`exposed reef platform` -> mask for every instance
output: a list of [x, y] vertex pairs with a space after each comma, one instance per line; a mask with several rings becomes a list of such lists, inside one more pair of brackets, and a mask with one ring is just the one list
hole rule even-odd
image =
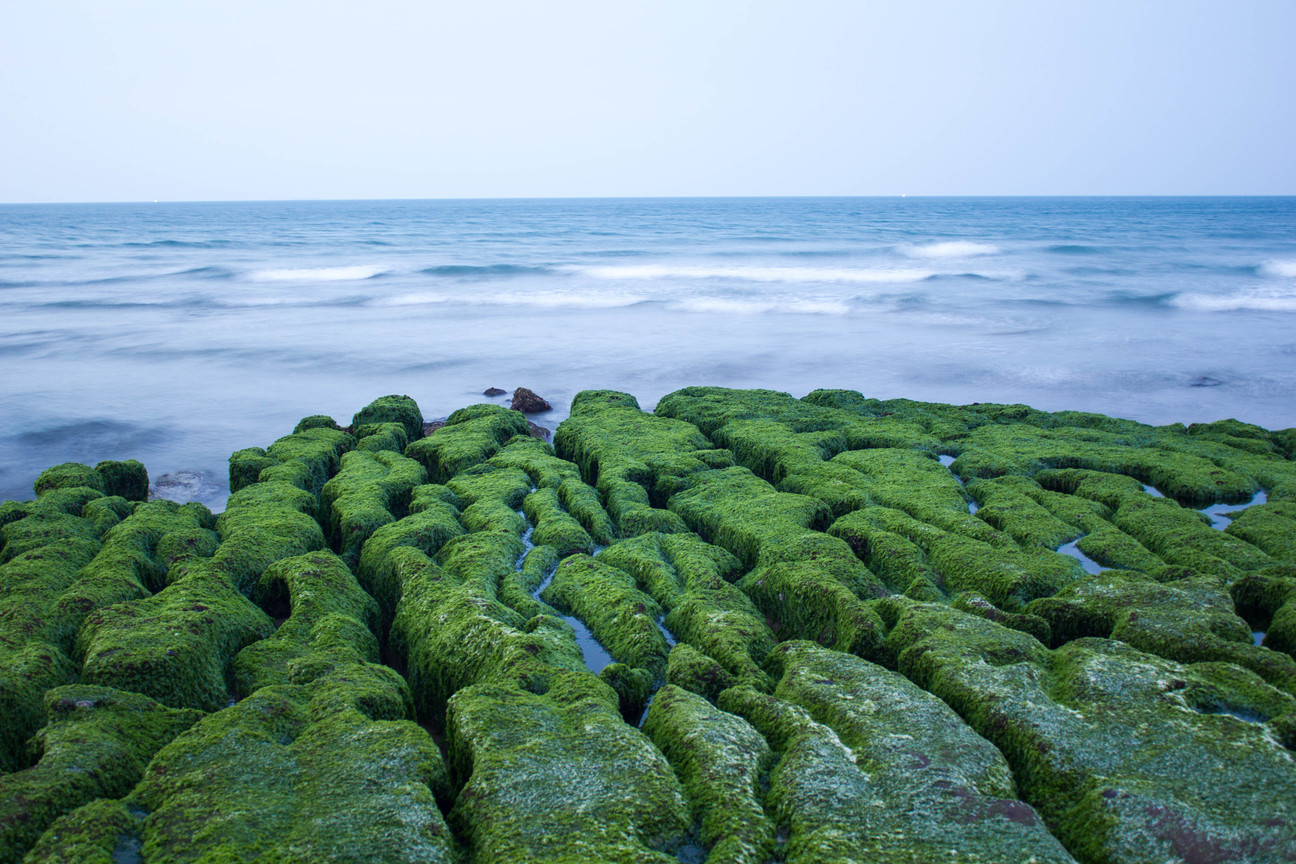
[[232, 453], [227, 510], [149, 499], [148, 471], [137, 461], [57, 464], [36, 479], [34, 499], [0, 506], [0, 862], [727, 862], [1078, 862], [1296, 862], [1296, 429], [1273, 431], [1236, 421], [1157, 427], [1095, 414], [993, 404], [947, 406], [823, 389], [800, 399], [774, 391], [687, 387], [647, 412], [626, 392], [583, 391], [549, 445], [518, 410], [472, 404], [431, 425], [412, 398], [384, 395], [344, 422], [312, 415], [279, 440]]

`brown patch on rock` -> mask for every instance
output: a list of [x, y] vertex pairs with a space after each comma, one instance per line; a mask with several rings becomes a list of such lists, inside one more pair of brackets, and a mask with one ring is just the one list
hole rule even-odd
[[446, 425], [445, 419], [441, 419], [425, 422], [423, 426], [423, 436], [426, 437], [436, 430]]
[[528, 421], [529, 429], [531, 436], [543, 441], [549, 442], [551, 438], [551, 434], [550, 430], [533, 422]]
[[490, 387], [483, 392], [483, 395], [490, 397], [495, 397], [505, 395], [506, 391], [496, 387]]
[[523, 413], [538, 413], [552, 410], [552, 406], [545, 400], [529, 389], [520, 387], [515, 390], [513, 394], [510, 407]]

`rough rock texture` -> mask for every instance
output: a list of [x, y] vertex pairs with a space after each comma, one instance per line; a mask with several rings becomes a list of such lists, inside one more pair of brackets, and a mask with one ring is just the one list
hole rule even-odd
[[148, 474], [139, 462], [61, 463], [40, 475], [33, 500], [0, 504], [0, 860], [39, 862], [429, 861], [714, 862], [1276, 862], [1296, 860], [1296, 461], [1296, 430], [1271, 431], [1236, 421], [1155, 427], [1101, 415], [994, 404], [944, 405], [824, 389], [800, 399], [777, 391], [692, 387], [667, 395], [650, 414], [629, 393], [578, 392], [550, 447], [520, 411], [474, 404], [431, 423], [409, 396], [383, 396], [357, 412], [345, 430], [330, 416], [309, 415], [273, 444], [233, 452], [226, 512], [147, 498]]
[[518, 387], [513, 394], [510, 406], [512, 410], [519, 411], [523, 413], [540, 413], [552, 410], [552, 406], [544, 399], [529, 389]]

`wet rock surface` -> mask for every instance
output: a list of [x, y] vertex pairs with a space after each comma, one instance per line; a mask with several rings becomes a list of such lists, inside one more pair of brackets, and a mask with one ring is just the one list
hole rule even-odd
[[138, 461], [56, 465], [37, 478], [35, 500], [0, 503], [0, 860], [639, 861], [1274, 862], [1296, 860], [1296, 434], [1231, 421], [1160, 428], [1078, 411], [1047, 413], [1019, 405], [917, 403], [831, 389], [806, 395], [696, 387], [669, 394], [652, 414], [618, 391], [582, 391], [553, 438], [520, 412], [552, 410], [521, 387], [512, 405], [470, 405], [432, 422], [409, 396], [384, 396], [358, 411], [345, 429], [324, 414], [305, 418], [282, 439], [232, 453], [228, 509], [217, 518], [199, 502], [212, 479], [180, 472], [150, 480]]
[[514, 410], [526, 413], [540, 413], [552, 410], [552, 405], [532, 391], [526, 388], [518, 387], [513, 394], [510, 407]]

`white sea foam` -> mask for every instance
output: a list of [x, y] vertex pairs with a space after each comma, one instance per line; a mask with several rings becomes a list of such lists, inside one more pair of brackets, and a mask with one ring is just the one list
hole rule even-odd
[[1225, 294], [1186, 293], [1175, 296], [1168, 302], [1178, 308], [1210, 312], [1248, 310], [1288, 312], [1296, 312], [1296, 290], [1272, 287], [1239, 290]]
[[352, 265], [348, 266], [311, 268], [271, 269], [251, 271], [244, 278], [253, 282], [317, 282], [350, 281], [367, 279], [388, 271], [388, 267], [381, 265]]
[[1296, 260], [1290, 259], [1274, 259], [1266, 261], [1261, 265], [1260, 270], [1261, 274], [1272, 277], [1287, 278], [1296, 278]]
[[821, 267], [711, 266], [704, 265], [627, 265], [568, 268], [576, 272], [602, 279], [647, 280], [670, 279], [730, 279], [765, 282], [891, 283], [907, 283], [921, 281], [937, 274], [932, 270], [916, 269]]
[[699, 313], [741, 314], [746, 315], [769, 313], [836, 315], [846, 315], [850, 310], [848, 305], [839, 301], [823, 300], [798, 300], [794, 301], [752, 300], [714, 297], [710, 298], [692, 298], [682, 299], [671, 305], [680, 310]]
[[960, 258], [1000, 253], [1000, 249], [995, 245], [970, 241], [940, 241], [940, 242], [920, 244], [916, 245], [906, 244], [899, 247], [898, 251], [907, 257], [913, 258], [928, 259]]
[[614, 293], [586, 294], [563, 292], [524, 293], [518, 292], [454, 296], [423, 292], [398, 295], [375, 300], [372, 305], [383, 306], [409, 306], [452, 303], [483, 306], [512, 306], [546, 308], [574, 308], [597, 309], [625, 307], [642, 302], [647, 298], [632, 294]]

